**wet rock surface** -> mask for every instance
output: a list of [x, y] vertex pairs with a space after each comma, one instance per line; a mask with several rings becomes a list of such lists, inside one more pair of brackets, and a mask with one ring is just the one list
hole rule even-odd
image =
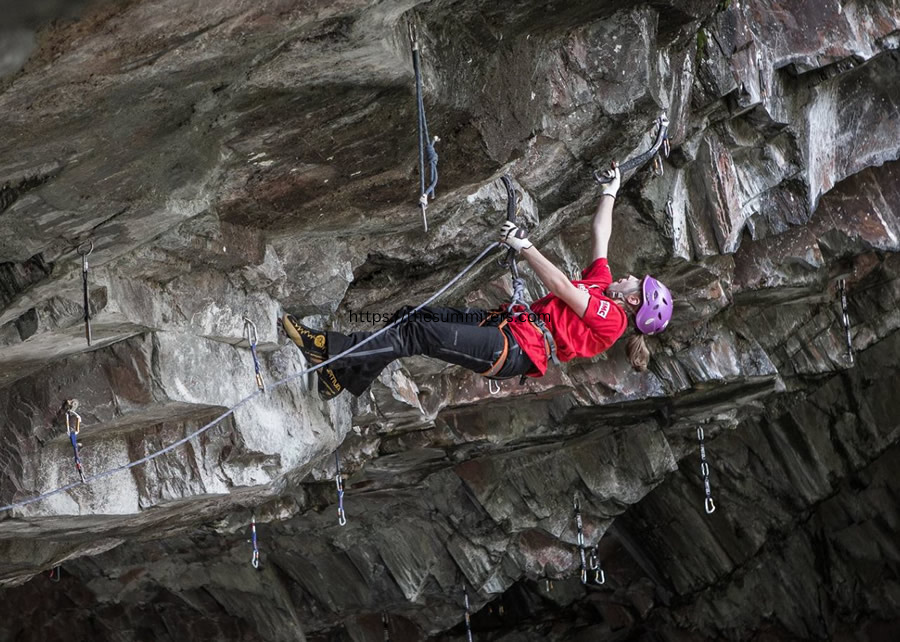
[[[4, 8], [0, 53], [0, 504], [14, 503], [77, 481], [61, 407], [78, 398], [84, 466], [88, 475], [127, 466], [201, 429], [200, 435], [152, 460], [0, 514], [0, 638], [14, 640], [465, 640], [463, 589], [468, 591], [476, 640], [893, 640], [900, 634], [898, 364], [900, 346], [900, 10], [894, 1], [808, 0], [520, 3], [382, 1], [46, 2]], [[631, 372], [621, 346], [492, 395], [484, 379], [419, 357], [391, 365], [365, 396], [321, 402], [306, 376], [272, 387], [305, 367], [297, 350], [276, 329], [283, 309], [337, 331], [372, 329], [352, 313], [390, 311], [433, 294], [492, 240], [506, 203], [499, 175], [512, 175], [533, 240], [568, 274], [579, 272], [589, 249], [588, 222], [598, 193], [589, 172], [645, 150], [661, 112], [669, 116], [672, 152], [658, 177], [649, 166], [627, 174], [616, 207], [610, 258], [614, 274], [654, 272], [677, 296], [673, 326], [653, 342], [650, 372]], [[415, 106], [407, 23], [418, 33], [430, 130], [438, 136], [441, 178], [424, 233], [418, 208]], [[509, 280], [493, 260], [484, 260], [442, 300], [488, 307], [508, 296]], [[595, 547], [607, 582], [582, 587], [572, 502], [579, 496], [586, 546]], [[270, 388], [208, 430], [204, 427], [256, 390], [243, 317], [257, 323], [261, 366]], [[84, 341], [79, 244], [88, 241], [94, 344]], [[696, 428], [703, 430], [716, 512], [706, 514]], [[338, 526], [334, 450], [344, 471], [346, 526]], [[848, 350], [838, 294], [845, 282], [853, 360]], [[251, 567], [250, 520], [255, 517], [262, 564]], [[524, 268], [533, 298], [544, 292]]]

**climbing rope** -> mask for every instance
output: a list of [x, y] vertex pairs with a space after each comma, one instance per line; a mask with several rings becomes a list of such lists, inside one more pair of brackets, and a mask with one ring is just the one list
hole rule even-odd
[[344, 493], [343, 482], [340, 465], [339, 455], [337, 451], [335, 453], [335, 464], [336, 468], [335, 477], [336, 489], [337, 487], [338, 505], [337, 512], [339, 525], [343, 526], [347, 524], [346, 516], [343, 505]]
[[[0, 507], [0, 513], [16, 508], [28, 505], [77, 487], [81, 483], [89, 483], [141, 465], [159, 457], [194, 439], [215, 426], [263, 393], [259, 390], [256, 390], [203, 426], [175, 442], [142, 458], [102, 472], [86, 477], [83, 482], [72, 483], [32, 497]], [[404, 316], [387, 325], [346, 350], [320, 363], [301, 370], [278, 381], [269, 386], [269, 390], [276, 389], [321, 368], [325, 367], [360, 348], [397, 325], [408, 317]], [[452, 287], [486, 256], [500, 246], [500, 242], [493, 242], [488, 246], [462, 270], [430, 297], [410, 312], [412, 315], [429, 305]]]
[[463, 584], [464, 592], [465, 616], [465, 622], [467, 634], [467, 641], [472, 642], [473, 640], [471, 626], [470, 604], [467, 589]]
[[93, 240], [80, 244], [76, 249], [77, 253], [82, 257], [83, 306], [85, 329], [85, 334], [88, 347], [92, 344], [91, 316], [90, 312], [88, 279], [89, 265], [87, 257], [93, 252], [94, 247]]
[[580, 555], [581, 571], [581, 582], [584, 586], [588, 584], [588, 569], [593, 573], [592, 584], [601, 585], [605, 583], [605, 573], [600, 567], [599, 559], [597, 555], [596, 547], [587, 548], [584, 543], [583, 524], [578, 493], [576, 492], [573, 500], [574, 510], [577, 532], [577, 543]]
[[[662, 172], [662, 163], [658, 157], [658, 153], [661, 148], [663, 149], [663, 154], [668, 157], [670, 147], [667, 134], [669, 122], [666, 114], [662, 113], [656, 120], [657, 131], [655, 140], [651, 148], [635, 157], [618, 165], [618, 168], [621, 174], [641, 166], [652, 159], [655, 159], [653, 164], [659, 166], [654, 168], [661, 176]], [[605, 184], [611, 182], [613, 178], [602, 175], [597, 169], [592, 173], [596, 181], [601, 184]]]
[[[436, 135], [432, 141], [429, 133], [424, 105], [420, 64], [420, 57], [416, 29], [412, 22], [407, 24], [412, 53], [416, 91], [418, 132], [420, 188], [420, 197], [419, 202], [423, 219], [424, 228], [427, 233], [428, 229], [426, 212], [429, 194], [434, 200], [438, 176], [438, 156], [435, 149], [434, 144], [440, 140]], [[426, 154], [428, 158], [430, 182], [426, 188], [425, 167]]]
[[700, 453], [701, 465], [701, 471], [705, 493], [705, 502], [704, 506], [707, 514], [712, 514], [716, 509], [711, 494], [711, 489], [709, 479], [709, 466], [706, 457], [706, 452], [704, 440], [704, 433], [702, 427], [698, 427], [697, 432]]
[[258, 545], [256, 524], [255, 519], [255, 515], [251, 515], [251, 534], [252, 552], [251, 563], [254, 568], [258, 570], [260, 557]]
[[848, 355], [851, 367], [854, 363], [854, 353], [853, 349], [847, 297], [845, 279], [839, 279], [839, 290], [842, 313], [842, 321], [845, 333]]
[[259, 391], [265, 393], [266, 389], [262, 374], [256, 348], [258, 344], [258, 334], [256, 324], [247, 317], [244, 317], [244, 335], [249, 344], [254, 366], [256, 383]]
[[78, 473], [82, 483], [86, 483], [84, 471], [79, 452], [79, 445], [77, 438], [80, 431], [82, 421], [80, 416], [76, 411], [79, 405], [78, 399], [72, 399], [66, 401], [64, 405], [65, 413], [66, 430], [73, 448], [74, 460], [75, 468]]

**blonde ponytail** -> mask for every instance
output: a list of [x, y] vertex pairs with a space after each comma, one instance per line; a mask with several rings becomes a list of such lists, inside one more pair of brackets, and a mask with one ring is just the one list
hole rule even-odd
[[646, 370], [648, 366], [651, 354], [644, 335], [640, 334], [635, 334], [628, 339], [626, 345], [626, 354], [633, 368], [637, 371], [641, 372]]

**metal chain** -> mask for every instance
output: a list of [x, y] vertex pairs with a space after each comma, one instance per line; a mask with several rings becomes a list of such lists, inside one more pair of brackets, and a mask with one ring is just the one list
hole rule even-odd
[[259, 560], [260, 558], [258, 545], [256, 524], [255, 519], [255, 515], [251, 515], [251, 532], [252, 552], [251, 563], [254, 569], [259, 569]]
[[698, 427], [697, 432], [698, 437], [701, 463], [701, 472], [703, 479], [705, 494], [705, 510], [707, 514], [712, 514], [716, 509], [711, 494], [711, 489], [709, 479], [709, 466], [706, 457], [706, 452], [704, 440], [704, 433], [702, 427]]
[[391, 642], [390, 631], [390, 622], [388, 614], [386, 612], [382, 612], [382, 621], [384, 633], [384, 642]]
[[840, 300], [842, 312], [842, 321], [844, 328], [849, 360], [851, 367], [854, 363], [854, 354], [852, 342], [851, 330], [846, 289], [845, 279], [839, 279], [839, 286]]
[[[88, 281], [89, 265], [87, 257], [93, 252], [94, 247], [93, 240], [83, 243], [76, 248], [77, 253], [82, 257], [83, 304], [84, 319], [85, 325], [85, 335], [88, 347], [92, 344], [92, 338], [91, 319], [89, 297], [89, 286]], [[83, 250], [82, 248], [88, 248]]]
[[343, 505], [344, 492], [343, 483], [338, 452], [336, 450], [335, 455], [335, 463], [336, 467], [335, 480], [338, 498], [338, 522], [341, 527], [347, 524], [346, 516]]
[[588, 585], [588, 570], [591, 570], [593, 574], [592, 583], [599, 585], [605, 584], [605, 574], [601, 568], [596, 547], [586, 548], [584, 541], [583, 526], [578, 493], [575, 493], [573, 501], [574, 510], [577, 532], [577, 543], [579, 551], [581, 567], [581, 581], [583, 585]]
[[244, 336], [249, 344], [254, 366], [256, 383], [259, 390], [264, 393], [266, 392], [265, 384], [262, 376], [256, 348], [258, 344], [258, 335], [257, 328], [254, 322], [247, 317], [243, 317], [244, 323]]

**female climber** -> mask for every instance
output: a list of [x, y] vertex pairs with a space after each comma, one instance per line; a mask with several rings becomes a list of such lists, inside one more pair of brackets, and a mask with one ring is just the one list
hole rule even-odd
[[[667, 287], [649, 275], [639, 279], [631, 275], [613, 282], [606, 258], [612, 223], [613, 206], [620, 183], [620, 172], [615, 165], [605, 173], [600, 200], [592, 221], [591, 263], [579, 280], [571, 281], [536, 249], [517, 225], [507, 221], [501, 229], [500, 240], [525, 260], [551, 293], [531, 305], [533, 317], [515, 310], [490, 311], [467, 308], [424, 308], [414, 315], [410, 306], [397, 311], [390, 321], [401, 320], [398, 324], [363, 346], [317, 372], [319, 395], [327, 400], [335, 397], [345, 389], [360, 396], [390, 362], [400, 357], [424, 355], [465, 367], [490, 378], [503, 379], [524, 375], [538, 378], [545, 373], [553, 350], [560, 361], [568, 361], [576, 357], [592, 357], [610, 348], [625, 332], [631, 317], [637, 332], [627, 340], [626, 355], [635, 370], [645, 370], [651, 356], [644, 337], [664, 331], [672, 315], [672, 296]], [[302, 351], [308, 362], [315, 365], [369, 337], [373, 332], [342, 333], [309, 329], [290, 315], [283, 316], [283, 329]]]

